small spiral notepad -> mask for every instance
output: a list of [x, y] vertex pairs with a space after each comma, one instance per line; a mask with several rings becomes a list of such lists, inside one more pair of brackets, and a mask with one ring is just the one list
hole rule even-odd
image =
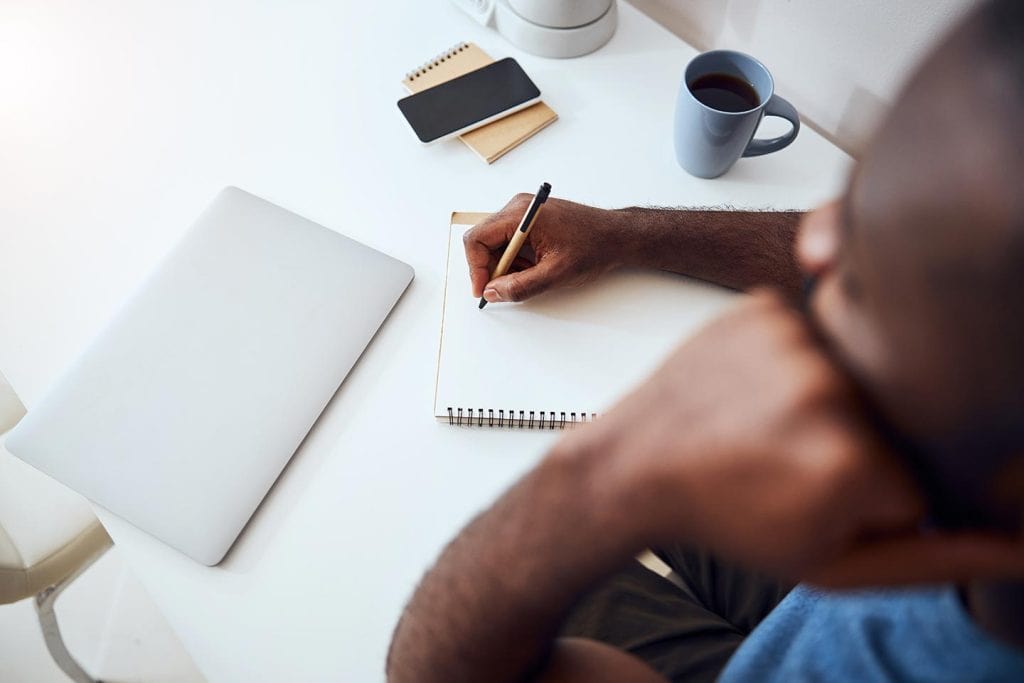
[[615, 273], [582, 288], [554, 291], [523, 303], [492, 304], [481, 311], [472, 295], [461, 235], [487, 214], [455, 213], [451, 224], [433, 415], [444, 424], [473, 428], [558, 429], [598, 419], [621, 395], [650, 374], [678, 343], [727, 305], [735, 295], [717, 287], [672, 274], [636, 271]]
[[[543, 102], [539, 102], [531, 106], [459, 136], [461, 140], [484, 160], [490, 164], [558, 119], [556, 112]], [[465, 42], [457, 44], [406, 74], [401, 84], [411, 93], [419, 92], [492, 63], [493, 59], [474, 43]]]

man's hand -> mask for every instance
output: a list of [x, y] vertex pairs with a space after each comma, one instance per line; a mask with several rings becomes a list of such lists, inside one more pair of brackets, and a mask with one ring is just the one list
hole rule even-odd
[[[650, 544], [681, 540], [703, 546], [746, 565], [794, 579], [811, 578], [838, 585], [897, 583], [919, 580], [951, 580], [980, 571], [1008, 571], [1007, 558], [1016, 551], [1021, 571], [1024, 567], [1020, 546], [1003, 539], [963, 536], [956, 538], [924, 537], [917, 531], [925, 506], [910, 478], [864, 419], [853, 387], [819, 347], [802, 318], [773, 294], [758, 293], [679, 348], [647, 382], [591, 427], [576, 432], [558, 447], [554, 457], [591, 460], [592, 469], [605, 473], [607, 487], [634, 493], [609, 497], [626, 501], [622, 509], [639, 520], [636, 532]], [[929, 559], [916, 562], [910, 548]]]
[[466, 257], [470, 267], [473, 297], [483, 296], [488, 302], [523, 301], [552, 288], [582, 285], [615, 268], [624, 265], [629, 245], [628, 229], [621, 212], [592, 207], [551, 197], [545, 202], [527, 239], [527, 246], [513, 264], [508, 274], [491, 280], [491, 275], [532, 199], [532, 194], [517, 194], [504, 208], [464, 234]]
[[464, 234], [464, 246], [470, 268], [472, 297], [483, 297], [489, 302], [526, 300], [552, 288], [583, 285], [612, 270], [625, 266], [665, 270], [695, 277], [735, 289], [769, 285], [795, 297], [799, 292], [800, 276], [793, 253], [793, 242], [800, 213], [788, 212], [716, 211], [693, 209], [629, 208], [606, 210], [549, 197], [527, 239], [527, 244], [507, 275], [491, 280], [491, 275], [533, 196], [519, 193], [500, 211]]

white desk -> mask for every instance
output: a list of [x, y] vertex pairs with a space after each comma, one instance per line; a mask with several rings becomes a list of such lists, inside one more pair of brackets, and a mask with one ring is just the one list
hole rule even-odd
[[[728, 175], [712, 182], [691, 178], [675, 165], [670, 141], [676, 84], [693, 50], [625, 3], [614, 40], [597, 53], [574, 61], [545, 60], [524, 55], [441, 0], [392, 8], [376, 2], [209, 2], [143, 3], [111, 0], [37, 3], [26, 0], [0, 6], [0, 237], [0, 365], [31, 410], [45, 388], [222, 186], [233, 183], [402, 259], [416, 267], [415, 281], [221, 567], [203, 568], [108, 514], [101, 515], [110, 532], [210, 682], [379, 680], [393, 624], [416, 581], [457, 528], [540, 457], [556, 435], [456, 429], [434, 423], [431, 408], [446, 237], [450, 210], [494, 210], [513, 194], [550, 181], [557, 195], [603, 206], [647, 204], [804, 208], [838, 191], [850, 159], [805, 126], [792, 148], [768, 157], [740, 161]], [[518, 58], [561, 120], [489, 168], [459, 142], [420, 148], [395, 108], [404, 72], [460, 40], [474, 40], [494, 55]]]

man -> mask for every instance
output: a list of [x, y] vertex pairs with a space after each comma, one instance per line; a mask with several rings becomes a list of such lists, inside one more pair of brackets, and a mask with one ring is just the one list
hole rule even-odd
[[[1024, 6], [999, 0], [979, 7], [921, 66], [856, 170], [842, 199], [807, 215], [631, 209], [611, 212], [550, 199], [531, 237], [536, 263], [488, 283], [489, 272], [526, 204], [522, 196], [465, 236], [474, 294], [493, 302], [524, 300], [557, 286], [578, 286], [620, 266], [663, 268], [753, 292], [749, 298], [680, 347], [655, 374], [597, 422], [567, 435], [542, 462], [459, 534], [424, 578], [397, 627], [387, 667], [391, 681], [657, 680], [1024, 680], [1024, 545], [1018, 539], [1024, 502], [1024, 130]], [[678, 585], [641, 568], [629, 559], [650, 546], [681, 575]], [[901, 589], [821, 592], [794, 581], [840, 588], [903, 585]]]

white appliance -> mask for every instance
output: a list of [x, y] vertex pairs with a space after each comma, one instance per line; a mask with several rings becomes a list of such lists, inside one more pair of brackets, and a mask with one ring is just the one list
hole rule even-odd
[[238, 189], [226, 187], [116, 316], [8, 436], [9, 451], [100, 505], [206, 565], [220, 561], [413, 277], [410, 266]]
[[530, 53], [544, 57], [565, 58], [580, 56], [595, 51], [606, 43], [613, 36], [617, 23], [616, 0], [453, 0], [453, 2], [482, 24], [494, 28], [513, 44]]

